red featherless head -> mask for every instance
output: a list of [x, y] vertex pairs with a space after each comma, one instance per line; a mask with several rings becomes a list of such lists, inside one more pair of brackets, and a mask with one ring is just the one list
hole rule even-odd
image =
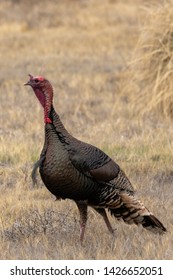
[[52, 92], [52, 87], [49, 81], [42, 76], [37, 76], [35, 77], [30, 74], [29, 75], [30, 79], [29, 80], [25, 85], [29, 85], [34, 89], [32, 90], [39, 89], [42, 91], [44, 91], [50, 88], [51, 88], [50, 92], [51, 90]]
[[49, 115], [51, 108], [53, 97], [53, 90], [52, 86], [49, 81], [42, 76], [37, 76], [35, 77], [30, 74], [29, 75], [30, 79], [29, 80], [25, 85], [28, 85], [32, 87], [37, 97], [44, 109], [45, 115], [45, 121], [46, 123], [50, 123], [52, 122], [49, 117]]

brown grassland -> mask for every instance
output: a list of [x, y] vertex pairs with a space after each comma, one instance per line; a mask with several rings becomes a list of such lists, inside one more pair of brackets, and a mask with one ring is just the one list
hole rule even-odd
[[[126, 1], [114, 0], [85, 0], [43, 1], [1, 0], [0, 5], [0, 115], [0, 192], [0, 259], [173, 259], [173, 136], [172, 113], [173, 85], [172, 68], [173, 41], [172, 10], [173, 1], [154, 1], [130, 0]], [[54, 105], [66, 127], [75, 137], [100, 147], [114, 159], [126, 173], [135, 187], [138, 196], [144, 203], [164, 224], [169, 231], [162, 236], [155, 235], [137, 226], [130, 226], [110, 218], [113, 225], [116, 229], [114, 238], [109, 234], [101, 218], [93, 210], [89, 209], [89, 217], [83, 246], [79, 246], [79, 217], [77, 208], [71, 200], [57, 201], [43, 185], [38, 175], [38, 187], [33, 187], [30, 175], [33, 163], [38, 159], [43, 144], [44, 134], [43, 112], [31, 89], [22, 85], [28, 80], [27, 73], [46, 76], [54, 85]]]

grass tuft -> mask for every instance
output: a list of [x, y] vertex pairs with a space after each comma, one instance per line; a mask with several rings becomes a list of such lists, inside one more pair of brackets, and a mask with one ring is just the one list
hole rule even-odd
[[140, 30], [140, 36], [131, 60], [126, 74], [128, 78], [124, 80], [125, 84], [122, 91], [128, 93], [130, 97], [129, 97], [133, 105], [134, 111], [138, 114], [144, 115], [150, 112], [159, 116], [161, 115], [166, 118], [173, 118], [173, 82], [172, 84], [173, 76], [173, 25], [172, 20], [173, 16], [172, 1], [168, 1], [161, 4], [150, 5], [145, 9], [146, 13], [146, 18]]

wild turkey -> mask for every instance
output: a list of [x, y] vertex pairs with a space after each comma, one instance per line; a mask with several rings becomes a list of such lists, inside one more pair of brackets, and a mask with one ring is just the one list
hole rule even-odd
[[25, 84], [32, 87], [44, 110], [45, 134], [45, 142], [40, 156], [40, 160], [36, 163], [33, 172], [34, 178], [36, 170], [39, 166], [40, 175], [47, 189], [58, 198], [65, 199], [71, 199], [75, 201], [80, 213], [80, 239], [82, 243], [84, 237], [84, 233], [87, 220], [87, 207], [91, 205], [103, 218], [109, 231], [113, 234], [113, 229], [110, 223], [105, 210], [107, 208], [110, 213], [119, 220], [123, 220], [128, 224], [142, 225], [143, 227], [156, 233], [161, 233], [166, 232], [166, 229], [160, 221], [135, 197], [133, 187], [125, 174], [121, 169], [118, 164], [113, 161], [108, 155], [96, 147], [78, 140], [68, 133], [61, 121], [53, 106], [53, 88], [48, 80], [41, 76], [34, 77], [29, 74], [30, 80]]

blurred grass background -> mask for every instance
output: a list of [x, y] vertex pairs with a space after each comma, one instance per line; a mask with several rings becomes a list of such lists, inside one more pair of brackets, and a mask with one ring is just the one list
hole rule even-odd
[[[173, 167], [172, 87], [172, 22], [173, 14], [172, 7], [173, 1], [154, 1], [130, 0], [126, 1], [114, 0], [85, 0], [44, 1], [1, 0], [0, 5], [0, 108], [0, 181], [1, 185], [0, 208], [0, 259], [173, 259], [173, 216], [172, 195]], [[98, 146], [110, 155], [125, 171], [134, 185], [141, 200], [167, 227], [168, 233], [161, 237], [155, 235], [135, 226], [129, 226], [110, 218], [116, 230], [114, 238], [110, 236], [102, 220], [94, 211], [90, 210], [85, 240], [82, 248], [78, 243], [79, 234], [78, 211], [72, 201], [55, 201], [54, 197], [49, 193], [39, 179], [39, 188], [33, 188], [30, 176], [33, 163], [38, 159], [43, 144], [44, 134], [43, 112], [31, 89], [22, 86], [28, 80], [27, 73], [34, 75], [43, 75], [53, 83], [55, 93], [54, 102], [56, 109], [69, 132], [80, 139]]]

